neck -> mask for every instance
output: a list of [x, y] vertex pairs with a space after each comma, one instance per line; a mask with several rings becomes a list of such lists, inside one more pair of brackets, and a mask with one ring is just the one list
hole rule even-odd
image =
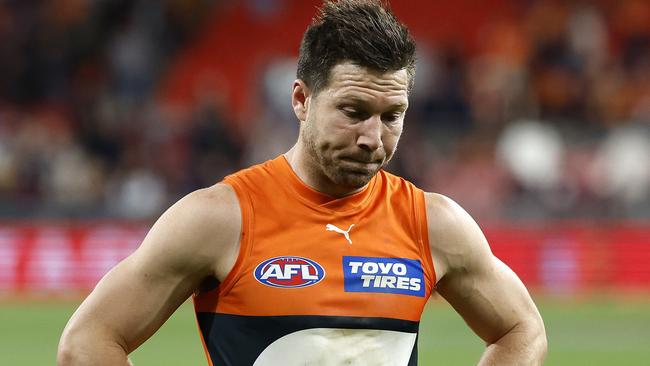
[[339, 198], [354, 194], [364, 189], [367, 185], [360, 188], [352, 188], [340, 185], [333, 182], [325, 175], [317, 162], [307, 152], [299, 141], [288, 151], [284, 155], [292, 169], [301, 181], [311, 188], [319, 192], [334, 198]]

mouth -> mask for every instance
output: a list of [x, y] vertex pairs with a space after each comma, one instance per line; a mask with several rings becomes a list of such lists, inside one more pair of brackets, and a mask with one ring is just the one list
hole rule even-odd
[[347, 165], [354, 166], [352, 167], [360, 168], [365, 171], [371, 170], [378, 166], [379, 162], [371, 160], [364, 160], [347, 157], [346, 157], [339, 159]]

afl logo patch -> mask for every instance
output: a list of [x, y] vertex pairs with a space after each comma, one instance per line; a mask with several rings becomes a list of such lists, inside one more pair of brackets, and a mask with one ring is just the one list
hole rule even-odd
[[265, 285], [280, 288], [299, 288], [313, 285], [321, 281], [325, 276], [325, 272], [322, 266], [316, 262], [307, 258], [291, 256], [285, 256], [268, 259], [261, 263], [255, 268], [254, 275], [257, 281]]

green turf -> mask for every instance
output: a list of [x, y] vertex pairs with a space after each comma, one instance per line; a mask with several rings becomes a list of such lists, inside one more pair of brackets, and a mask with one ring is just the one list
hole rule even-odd
[[[650, 303], [645, 301], [627, 302], [598, 301], [576, 303], [552, 301], [537, 301], [546, 325], [549, 344], [549, 351], [545, 364], [555, 366], [650, 365]], [[440, 360], [439, 365], [468, 365], [475, 364], [483, 350], [483, 343], [478, 340], [449, 307], [442, 303], [437, 303], [430, 306], [420, 328], [422, 335], [419, 345], [420, 355], [423, 365], [435, 365], [434, 360]]]
[[[545, 319], [549, 341], [549, 353], [546, 364], [555, 366], [606, 365], [650, 365], [650, 303], [646, 301], [622, 302], [597, 301], [573, 303], [543, 300], [538, 303]], [[0, 365], [25, 366], [54, 364], [56, 346], [60, 332], [76, 306], [68, 303], [13, 302], [0, 304]], [[467, 328], [459, 317], [446, 304], [437, 302], [429, 306], [421, 325], [421, 336], [419, 341], [420, 365], [467, 365], [476, 364], [482, 349], [482, 344]], [[161, 366], [172, 365], [206, 365], [191, 307], [187, 303], [168, 321], [158, 333], [131, 356], [136, 366], [149, 365]]]

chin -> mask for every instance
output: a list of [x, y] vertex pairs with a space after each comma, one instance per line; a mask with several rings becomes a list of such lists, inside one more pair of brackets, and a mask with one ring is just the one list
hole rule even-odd
[[337, 184], [355, 189], [362, 188], [375, 176], [377, 172], [367, 173], [353, 172], [339, 171], [335, 176], [334, 182]]
[[371, 164], [356, 163], [347, 161], [338, 161], [335, 163], [331, 160], [326, 164], [322, 164], [323, 171], [330, 181], [336, 185], [341, 187], [345, 187], [351, 190], [359, 189], [368, 184], [370, 180], [374, 177], [385, 164], [381, 163]]

